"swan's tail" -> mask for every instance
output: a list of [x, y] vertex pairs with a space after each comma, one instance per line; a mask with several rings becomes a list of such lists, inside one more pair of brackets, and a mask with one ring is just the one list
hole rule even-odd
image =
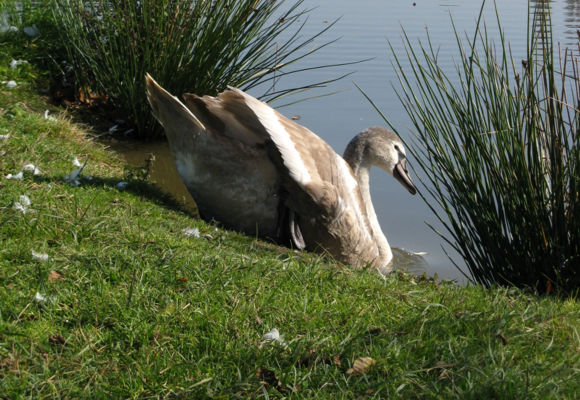
[[173, 137], [179, 137], [187, 133], [198, 133], [205, 131], [205, 127], [179, 99], [172, 95], [164, 89], [147, 73], [144, 79], [146, 79], [147, 97], [154, 116], [161, 123], [170, 139]]

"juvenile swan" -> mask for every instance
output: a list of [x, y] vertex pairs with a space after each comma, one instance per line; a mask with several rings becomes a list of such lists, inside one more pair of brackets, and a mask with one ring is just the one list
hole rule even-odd
[[381, 229], [371, 200], [369, 186], [369, 171], [371, 166], [376, 165], [394, 176], [412, 194], [417, 193], [406, 167], [405, 150], [399, 138], [392, 132], [380, 127], [372, 127], [360, 133], [348, 145], [342, 158], [336, 154], [328, 144], [308, 129], [283, 116], [269, 106], [238, 89], [230, 88], [215, 97], [184, 94], [184, 104], [146, 75], [147, 95], [154, 115], [164, 127], [178, 172], [186, 187], [196, 201], [202, 217], [219, 221], [228, 227], [253, 235], [291, 242], [297, 248], [328, 253], [338, 260], [356, 267], [368, 265], [387, 270], [392, 259], [391, 247]]

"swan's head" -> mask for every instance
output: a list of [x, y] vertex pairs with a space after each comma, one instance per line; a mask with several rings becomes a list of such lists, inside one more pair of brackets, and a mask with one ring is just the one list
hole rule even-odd
[[398, 136], [393, 132], [381, 127], [371, 127], [362, 132], [352, 139], [345, 151], [344, 158], [351, 166], [356, 173], [360, 167], [369, 167], [373, 165], [377, 166], [388, 172], [396, 179], [412, 194], [416, 194], [416, 189], [410, 177], [406, 163], [407, 162], [405, 149], [402, 142]]

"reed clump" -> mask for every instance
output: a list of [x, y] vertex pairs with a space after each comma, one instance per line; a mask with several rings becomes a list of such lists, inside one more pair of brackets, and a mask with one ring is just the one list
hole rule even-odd
[[579, 130], [580, 86], [577, 52], [555, 48], [552, 40], [549, 11], [531, 13], [528, 25], [528, 48], [525, 60], [514, 60], [500, 26], [500, 42], [495, 46], [479, 21], [474, 37], [466, 44], [455, 32], [461, 57], [457, 67], [458, 80], [442, 70], [437, 59], [437, 50], [430, 40], [416, 48], [405, 35], [410, 69], [403, 69], [402, 60], [393, 53], [401, 85], [398, 95], [411, 119], [417, 134], [411, 147], [418, 164], [426, 175], [424, 199], [448, 231], [439, 233], [464, 259], [473, 280], [485, 285], [499, 284], [533, 288], [541, 293], [558, 290], [565, 293], [576, 292], [580, 286], [580, 166]]
[[[305, 87], [281, 90], [276, 84], [281, 76], [296, 72], [287, 69], [293, 63], [329, 43], [307, 48], [316, 38], [330, 28], [332, 24], [313, 36], [301, 40], [300, 33], [304, 23], [299, 21], [309, 11], [299, 10], [303, 0], [294, 0], [287, 8], [284, 1], [258, 0], [154, 0], [132, 1], [54, 0], [53, 17], [58, 27], [78, 84], [85, 94], [96, 93], [103, 94], [134, 123], [140, 137], [160, 136], [162, 132], [152, 116], [146, 100], [144, 82], [145, 73], [150, 73], [172, 93], [193, 92], [203, 94], [215, 94], [230, 85], [248, 90], [261, 85], [263, 100], [270, 100]], [[327, 82], [318, 82], [307, 87]]]

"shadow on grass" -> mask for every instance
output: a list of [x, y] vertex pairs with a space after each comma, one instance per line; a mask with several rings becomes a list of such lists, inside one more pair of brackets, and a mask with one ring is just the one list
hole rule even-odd
[[[92, 175], [90, 180], [84, 176], [79, 177], [80, 184], [77, 186], [99, 188], [112, 188], [119, 192], [127, 192], [146, 200], [154, 203], [170, 210], [179, 212], [195, 219], [200, 219], [200, 216], [188, 209], [171, 195], [165, 192], [160, 188], [156, 184], [140, 180], [131, 180], [125, 181], [122, 177], [118, 178], [114, 177], [101, 177]], [[38, 183], [67, 183], [63, 176], [35, 176], [34, 181]], [[126, 183], [122, 188], [118, 188], [120, 183]]]
[[[303, 252], [296, 251], [282, 243], [280, 243], [271, 238], [251, 236], [231, 229], [225, 226], [218, 221], [203, 218], [196, 212], [177, 200], [170, 194], [161, 189], [157, 184], [137, 179], [124, 180], [124, 177], [101, 177], [92, 175], [92, 179], [87, 179], [86, 175], [80, 177], [80, 186], [85, 187], [113, 189], [119, 193], [126, 192], [131, 194], [137, 197], [141, 200], [151, 202], [168, 210], [175, 211], [195, 220], [201, 220], [217, 228], [234, 232], [239, 234], [249, 242], [252, 242], [252, 246], [263, 251], [273, 251], [279, 254], [280, 258], [286, 258], [291, 254], [295, 257], [305, 257]], [[36, 183], [55, 183], [68, 184], [63, 176], [35, 176], [34, 179]], [[117, 187], [122, 182], [127, 184], [122, 188]]]

